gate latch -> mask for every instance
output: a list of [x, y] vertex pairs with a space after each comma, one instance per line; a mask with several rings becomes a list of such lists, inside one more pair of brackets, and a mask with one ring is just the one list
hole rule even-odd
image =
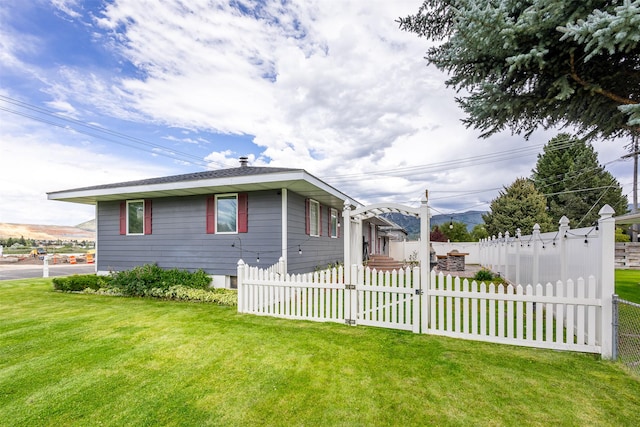
[[415, 289], [415, 295], [423, 295], [424, 293], [422, 289]]

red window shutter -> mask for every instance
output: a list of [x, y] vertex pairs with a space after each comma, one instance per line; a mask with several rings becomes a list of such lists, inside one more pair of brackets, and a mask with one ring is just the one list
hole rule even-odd
[[147, 198], [144, 202], [144, 235], [148, 235], [152, 234], [152, 200], [148, 199]]
[[126, 216], [126, 201], [125, 203], [124, 201], [120, 203], [119, 216], [119, 234], [122, 235], [126, 235], [127, 230], [126, 229], [126, 223], [127, 225]]
[[340, 228], [341, 230], [340, 223], [340, 218], [338, 215], [337, 220], [337, 237], [340, 238]]
[[206, 234], [215, 234], [215, 196], [211, 196], [206, 198]]
[[310, 236], [310, 199], [305, 199], [305, 233]]
[[238, 233], [248, 233], [248, 193], [238, 193]]
[[332, 212], [331, 208], [328, 208], [328, 229], [327, 227], [328, 233], [328, 237], [331, 237], [332, 231]]

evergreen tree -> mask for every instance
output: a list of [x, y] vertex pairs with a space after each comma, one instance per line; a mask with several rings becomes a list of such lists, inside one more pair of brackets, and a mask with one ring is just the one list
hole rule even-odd
[[469, 94], [457, 100], [467, 115], [464, 123], [482, 131], [484, 137], [508, 128], [514, 132], [529, 135], [539, 126], [546, 128], [558, 125], [571, 125], [588, 136], [613, 137], [640, 133], [640, 0], [528, 0], [425, 0], [416, 14], [399, 19], [400, 28], [426, 38], [432, 43], [426, 54], [427, 61], [450, 75], [446, 85]]
[[548, 142], [543, 149], [543, 153], [538, 155], [537, 164], [533, 171], [532, 178], [536, 189], [547, 196], [548, 212], [556, 225], [563, 215], [568, 217], [572, 228], [590, 225], [597, 221], [599, 217], [598, 213], [601, 207], [608, 203], [619, 215], [626, 213], [628, 202], [627, 198], [622, 193], [622, 188], [618, 182], [598, 161], [598, 156], [591, 144], [567, 134], [560, 134]]
[[483, 216], [487, 232], [491, 237], [508, 231], [512, 237], [519, 227], [523, 235], [531, 234], [535, 223], [539, 224], [542, 232], [554, 230], [555, 226], [546, 210], [546, 197], [536, 190], [532, 181], [525, 178], [518, 178], [509, 187], [505, 187], [491, 203], [489, 213]]

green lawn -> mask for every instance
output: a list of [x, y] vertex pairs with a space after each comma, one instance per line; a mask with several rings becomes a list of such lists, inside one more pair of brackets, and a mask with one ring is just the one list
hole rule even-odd
[[430, 425], [637, 425], [640, 402], [640, 379], [629, 375], [616, 363], [599, 360], [597, 356], [479, 343], [382, 329], [284, 320], [237, 314], [235, 309], [212, 305], [53, 292], [49, 278], [0, 282], [0, 423], [4, 426], [106, 426], [305, 425], [315, 426]]
[[615, 270], [615, 290], [619, 297], [626, 300], [640, 304], [640, 270]]

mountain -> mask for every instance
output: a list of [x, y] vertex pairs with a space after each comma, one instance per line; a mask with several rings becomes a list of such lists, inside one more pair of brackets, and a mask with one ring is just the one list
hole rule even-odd
[[95, 219], [92, 219], [77, 225], [75, 227], [83, 230], [95, 232], [96, 230], [96, 223]]
[[49, 240], [53, 241], [58, 240], [66, 241], [71, 240], [82, 240], [95, 241], [95, 227], [93, 231], [87, 228], [86, 222], [75, 227], [71, 226], [28, 224], [0, 223], [0, 239], [14, 238], [18, 239], [22, 237], [26, 239], [43, 240]]
[[[482, 224], [484, 223], [482, 215], [488, 213], [484, 211], [466, 211], [468, 212], [457, 213], [446, 215], [432, 215], [430, 223], [432, 228], [435, 225], [449, 224], [451, 221], [464, 223], [467, 227], [467, 231], [471, 231], [475, 225]], [[408, 216], [398, 213], [390, 213], [382, 215], [402, 227], [409, 233], [408, 239], [412, 240], [418, 238], [420, 233], [420, 219], [412, 216]]]

